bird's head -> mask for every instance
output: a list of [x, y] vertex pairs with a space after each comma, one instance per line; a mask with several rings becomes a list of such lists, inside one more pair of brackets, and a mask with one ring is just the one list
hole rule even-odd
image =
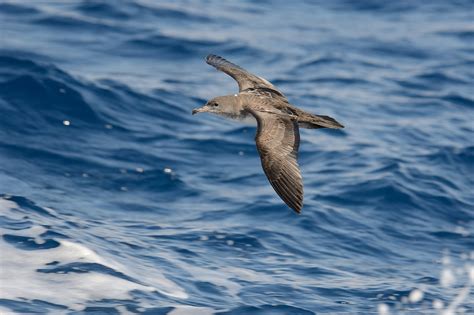
[[192, 114], [194, 114], [206, 112], [221, 115], [227, 116], [237, 114], [240, 110], [238, 102], [238, 98], [237, 95], [228, 95], [226, 96], [222, 96], [216, 97], [208, 101], [204, 106], [197, 108], [193, 109]]

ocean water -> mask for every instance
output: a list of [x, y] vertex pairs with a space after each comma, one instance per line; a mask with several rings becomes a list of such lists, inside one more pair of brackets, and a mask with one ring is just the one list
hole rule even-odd
[[[472, 1], [238, 1], [196, 0], [46, 1], [0, 1], [0, 314], [109, 314], [474, 314], [474, 139], [474, 10]], [[301, 130], [300, 163], [305, 185], [305, 206], [301, 215], [296, 215], [277, 197], [263, 174], [254, 141], [255, 127], [205, 115], [192, 116], [190, 111], [212, 97], [237, 92], [235, 81], [205, 64], [204, 57], [210, 53], [219, 54], [276, 84], [292, 103], [308, 111], [334, 117], [347, 127], [343, 130]]]

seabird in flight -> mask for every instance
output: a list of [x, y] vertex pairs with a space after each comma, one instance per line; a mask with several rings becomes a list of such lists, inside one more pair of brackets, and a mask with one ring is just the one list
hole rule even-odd
[[210, 100], [203, 106], [192, 111], [193, 115], [199, 113], [206, 112], [238, 120], [244, 120], [249, 117], [254, 117], [257, 122], [256, 145], [260, 156], [263, 169], [271, 185], [283, 201], [296, 212], [300, 213], [303, 206], [303, 185], [302, 178], [297, 161], [300, 140], [299, 127], [311, 129], [328, 128], [340, 129], [345, 127], [329, 116], [317, 115], [308, 113], [290, 104], [286, 97], [273, 85], [265, 79], [255, 75], [219, 56], [207, 55], [206, 63], [227, 74], [237, 81], [239, 88], [239, 93], [230, 95], [216, 97]]

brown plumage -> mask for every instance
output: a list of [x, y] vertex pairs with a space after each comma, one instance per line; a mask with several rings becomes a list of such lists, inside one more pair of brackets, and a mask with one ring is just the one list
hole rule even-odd
[[209, 55], [206, 59], [207, 63], [224, 72], [236, 80], [239, 86], [239, 94], [220, 96], [209, 101], [202, 107], [193, 110], [193, 114], [204, 112], [208, 112], [234, 119], [244, 119], [250, 116], [255, 118], [258, 125], [256, 139], [257, 148], [261, 159], [262, 167], [271, 185], [283, 201], [299, 214], [303, 205], [303, 184], [297, 160], [300, 139], [299, 134], [299, 127], [312, 129], [323, 128], [343, 128], [343, 126], [334, 119], [328, 116], [310, 114], [290, 104], [284, 94], [268, 81], [251, 73], [219, 56]]

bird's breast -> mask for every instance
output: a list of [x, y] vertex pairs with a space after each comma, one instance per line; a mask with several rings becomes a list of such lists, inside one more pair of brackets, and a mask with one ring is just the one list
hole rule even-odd
[[246, 111], [242, 111], [238, 113], [219, 113], [226, 118], [238, 121], [244, 124], [247, 124], [256, 126], [257, 122], [254, 116], [248, 112]]
[[241, 114], [238, 118], [239, 121], [245, 124], [253, 125], [256, 126], [257, 124], [257, 122], [254, 116], [247, 112], [244, 113], [246, 114]]

